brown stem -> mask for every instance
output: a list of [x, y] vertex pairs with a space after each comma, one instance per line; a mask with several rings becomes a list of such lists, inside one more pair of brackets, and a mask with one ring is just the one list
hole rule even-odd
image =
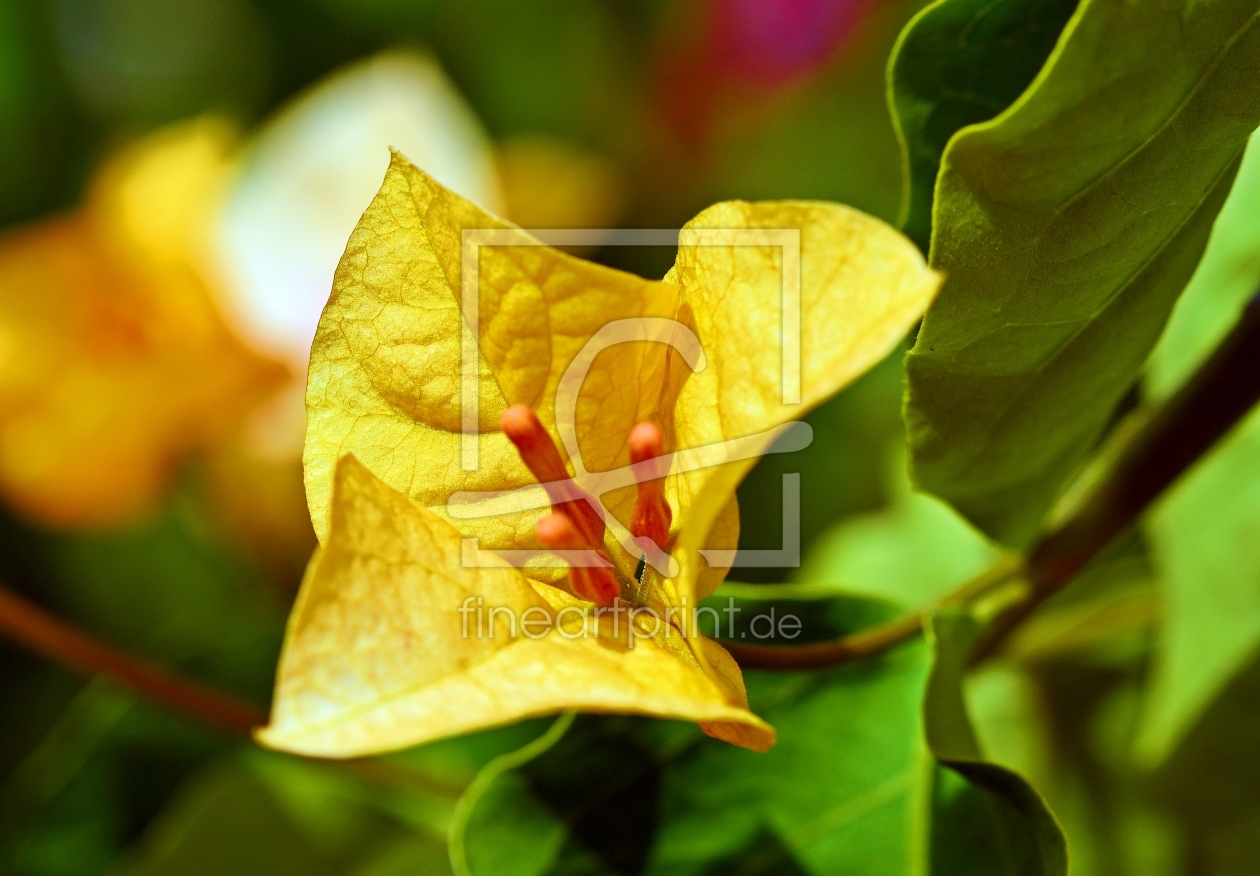
[[123, 652], [68, 624], [0, 585], [0, 631], [33, 651], [80, 671], [112, 678], [159, 702], [235, 734], [248, 736], [253, 728], [266, 722], [266, 715], [254, 707], [175, 675], [142, 659]]
[[744, 669], [793, 670], [821, 668], [877, 655], [920, 634], [922, 630], [923, 611], [916, 611], [897, 619], [835, 640], [797, 646], [778, 646], [756, 645], [722, 639], [722, 645]]
[[1041, 537], [1029, 553], [1029, 595], [995, 619], [974, 657], [979, 661], [995, 654], [1015, 628], [1046, 600], [1064, 588], [1080, 570], [1137, 520], [1144, 510], [1226, 434], [1260, 401], [1260, 365], [1256, 364], [1260, 346], [1260, 294], [1245, 307], [1236, 325], [1211, 355], [1179, 389], [1157, 409], [1124, 447], [1105, 478], [1067, 520]]
[[[1047, 599], [1063, 588], [1082, 568], [1136, 520], [1146, 507], [1235, 425], [1260, 399], [1260, 370], [1255, 363], [1255, 351], [1260, 348], [1260, 299], [1258, 295], [1244, 310], [1238, 324], [1186, 384], [1154, 413], [1124, 449], [1102, 482], [1063, 524], [1045, 534], [1030, 551], [1025, 569], [1030, 594], [996, 619], [974, 655], [980, 660], [995, 653], [1013, 629]], [[165, 704], [234, 733], [247, 735], [267, 717], [251, 706], [170, 673], [86, 635], [0, 585], [0, 630], [33, 650], [79, 670], [109, 676]], [[778, 669], [820, 668], [876, 655], [921, 633], [922, 616], [935, 606], [833, 641], [794, 647], [751, 645], [729, 641], [723, 644], [745, 668]], [[1021, 568], [1007, 557], [945, 598], [944, 602], [970, 598], [1008, 580]]]
[[[1232, 331], [1193, 376], [1151, 415], [1123, 448], [1101, 482], [1062, 524], [1044, 534], [1029, 552], [1026, 568], [1028, 594], [995, 618], [975, 653], [976, 660], [995, 654], [1012, 631], [1048, 598], [1061, 590], [1077, 573], [1138, 519], [1143, 511], [1237, 423], [1260, 399], [1260, 368], [1255, 360], [1260, 349], [1260, 299], [1259, 295], [1249, 303]], [[801, 646], [754, 646], [723, 642], [741, 664], [750, 668], [781, 669], [816, 668], [873, 656], [920, 633], [922, 616], [928, 609], [834, 641]], [[976, 582], [970, 582], [946, 600], [959, 598]]]
[[[110, 677], [164, 705], [234, 734], [249, 737], [253, 728], [266, 723], [266, 714], [251, 705], [171, 673], [99, 640], [55, 617], [4, 587], [0, 585], [0, 631], [39, 654], [85, 673]], [[403, 769], [386, 762], [365, 758], [325, 761], [332, 766], [373, 784], [407, 788], [457, 798], [465, 786]]]
[[921, 633], [924, 616], [938, 606], [971, 598], [1009, 581], [1023, 570], [1022, 558], [1008, 553], [982, 572], [932, 605], [888, 622], [834, 640], [792, 647], [756, 645], [724, 639], [722, 645], [742, 667], [752, 669], [785, 670], [820, 668], [876, 655]]

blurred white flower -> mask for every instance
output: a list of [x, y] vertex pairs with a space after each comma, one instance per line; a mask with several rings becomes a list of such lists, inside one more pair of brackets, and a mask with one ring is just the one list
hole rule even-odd
[[213, 244], [225, 317], [247, 343], [288, 363], [296, 375], [295, 388], [266, 412], [261, 430], [270, 450], [287, 454], [301, 445], [301, 396], [312, 339], [348, 237], [380, 186], [389, 162], [389, 146], [397, 149], [449, 188], [495, 212], [501, 207], [492, 147], [475, 116], [434, 60], [423, 54], [390, 52], [340, 71], [302, 95], [266, 124], [246, 149], [216, 225]]

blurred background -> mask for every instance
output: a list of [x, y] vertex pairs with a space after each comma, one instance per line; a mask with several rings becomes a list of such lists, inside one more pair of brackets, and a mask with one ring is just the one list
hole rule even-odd
[[[884, 66], [896, 35], [921, 4], [889, 0], [35, 0], [0, 4], [0, 582], [94, 635], [265, 707], [287, 612], [314, 543], [302, 493], [300, 459], [305, 355], [342, 246], [380, 181], [393, 145], [446, 184], [526, 227], [675, 227], [724, 198], [837, 200], [896, 223], [902, 185], [899, 152], [884, 100]], [[538, 734], [535, 722], [339, 768], [281, 756], [0, 641], [0, 871], [41, 876], [119, 873], [447, 873], [444, 834], [456, 797], [482, 764]], [[1102, 631], [1071, 620], [1072, 603], [1023, 643], [1027, 666], [983, 686], [980, 718], [990, 736], [1051, 798], [1083, 855], [1080, 873], [1182, 873], [1173, 863], [1251, 854], [1257, 821], [1228, 842], [1206, 831], [1219, 810], [1256, 812], [1250, 797], [1185, 779], [1218, 769], [1212, 754], [1242, 723], [1210, 714], [1162, 771], [1137, 773], [1119, 756], [1133, 727], [1156, 609], [1145, 551], [1135, 540], [1083, 589], [1114, 609]], [[805, 452], [765, 459], [740, 490], [743, 548], [781, 547], [782, 474], [801, 471], [803, 569], [742, 569], [747, 583], [856, 578], [889, 602], [914, 605], [987, 563], [991, 550], [947, 509], [905, 484], [899, 352], [810, 417], [816, 440]], [[603, 249], [582, 255], [654, 278], [665, 273], [674, 252], [650, 247]], [[604, 738], [604, 751], [645, 751], [643, 722], [585, 718], [580, 739]], [[1231, 746], [1232, 790], [1260, 776], [1253, 743]], [[612, 872], [637, 872], [651, 838], [604, 859]], [[1247, 675], [1229, 709], [1255, 707], [1255, 681]]]

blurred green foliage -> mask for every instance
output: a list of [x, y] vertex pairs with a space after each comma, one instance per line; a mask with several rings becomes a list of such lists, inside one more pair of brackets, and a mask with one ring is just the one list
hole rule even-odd
[[[543, 751], [526, 748], [552, 725], [543, 719], [360, 762], [324, 763], [269, 753], [152, 705], [104, 680], [85, 680], [0, 641], [0, 871], [24, 876], [253, 873], [364, 876], [450, 872], [445, 835], [458, 816], [471, 873], [862, 874], [1063, 873], [1056, 832], [1039, 808], [1041, 795], [1066, 832], [1073, 876], [1253, 875], [1260, 852], [1260, 703], [1257, 479], [1260, 461], [1254, 418], [1157, 510], [1143, 534], [1110, 551], [1020, 633], [1007, 660], [963, 681], [959, 655], [969, 618], [937, 618], [936, 684], [923, 708], [935, 656], [925, 642], [831, 671], [747, 674], [750, 705], [778, 729], [780, 744], [763, 756], [711, 741], [690, 725], [585, 715]], [[69, 207], [107, 148], [165, 122], [213, 109], [251, 125], [337, 65], [394, 45], [425, 46], [438, 57], [495, 138], [534, 133], [561, 135], [615, 158], [631, 183], [631, 226], [676, 227], [709, 202], [729, 197], [837, 199], [894, 222], [902, 196], [897, 138], [884, 100], [885, 61], [919, 2], [868, 2], [855, 32], [815, 71], [775, 90], [732, 79], [707, 94], [699, 136], [679, 130], [663, 107], [670, 59], [703, 57], [704, 3], [655, 0], [36, 0], [0, 5], [0, 224], [13, 225]], [[719, 592], [746, 607], [741, 624], [771, 601], [805, 619], [804, 642], [856, 631], [940, 595], [983, 567], [995, 550], [942, 500], [910, 491], [901, 450], [902, 350], [810, 417], [815, 442], [802, 453], [766, 457], [740, 489], [742, 547], [779, 548], [783, 473], [801, 472], [802, 569], [736, 570], [745, 582]], [[199, 472], [190, 471], [158, 515], [126, 532], [77, 535], [39, 531], [13, 518], [0, 519], [0, 580], [98, 636], [255, 702], [265, 703], [295, 581], [279, 576], [220, 527]], [[942, 0], [903, 41], [893, 93], [910, 156], [909, 231], [922, 243], [940, 155], [955, 176], [978, 135], [954, 133], [1015, 101], [1051, 50], [1071, 3]], [[1257, 158], [1254, 146], [1155, 361], [1149, 395], [1164, 395], [1225, 330], [1260, 281]], [[1088, 424], [1073, 466], [1139, 368], [1162, 316], [1196, 261], [1184, 255]], [[1142, 41], [1140, 21], [1098, 51], [1160, 78], [1176, 48]], [[1118, 107], [1170, 114], [1144, 91], [1089, 110], [1140, 140]], [[1064, 405], [1032, 390], [1039, 441], [1058, 447]], [[960, 294], [932, 316], [941, 333], [987, 301], [959, 276]], [[673, 254], [620, 249], [597, 257], [657, 277]], [[932, 403], [969, 429], [976, 419], [965, 389]], [[1073, 315], [1051, 312], [1070, 283], [1059, 277], [1034, 322], [1047, 327]], [[1008, 459], [1022, 473], [1043, 458], [1013, 444]], [[1112, 344], [1096, 342], [1082, 356], [1114, 367]], [[1202, 187], [1170, 193], [1151, 208], [1201, 199]], [[1126, 215], [1098, 209], [1096, 227], [1125, 228]], [[1096, 129], [1072, 115], [1086, 144], [1068, 157], [1090, 154]], [[1002, 276], [990, 291], [1025, 289], [1024, 276]], [[1218, 101], [1242, 100], [1255, 93], [1222, 86]], [[1159, 186], [1184, 180], [1157, 162]], [[1199, 244], [1211, 225], [1211, 209], [1197, 218]], [[1041, 500], [1017, 508], [1020, 519], [1042, 512]], [[1088, 0], [1098, 16], [1124, 4]], [[477, 799], [457, 802], [480, 774]], [[1228, 132], [1238, 148], [1249, 119]], [[1070, 464], [1052, 469], [1056, 490]]]
[[[1239, 668], [1254, 659], [1260, 640], [1260, 560], [1254, 547], [1260, 534], [1260, 422], [1253, 413], [1234, 434], [1211, 452], [1152, 512], [1148, 527], [1164, 584], [1167, 615], [1158, 651], [1159, 660], [1141, 745], [1144, 756], [1157, 761], [1165, 757], [1188, 727]], [[1163, 339], [1153, 356], [1147, 390], [1156, 397], [1168, 393], [1204, 359], [1260, 285], [1260, 138], [1253, 136], [1203, 259], [1179, 302]]]

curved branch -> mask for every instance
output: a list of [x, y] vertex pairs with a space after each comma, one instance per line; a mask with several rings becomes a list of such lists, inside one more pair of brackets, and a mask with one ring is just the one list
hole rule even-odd
[[0, 586], [0, 631], [31, 650], [70, 667], [90, 674], [110, 677], [156, 701], [203, 720], [233, 734], [249, 736], [253, 728], [266, 723], [266, 715], [255, 707], [171, 673], [142, 659], [115, 648], [68, 624], [5, 587]]
[[1249, 302], [1233, 329], [1181, 388], [1155, 410], [1122, 449], [1108, 473], [1068, 519], [1041, 537], [1029, 554], [1029, 595], [996, 618], [974, 653], [978, 661], [997, 653], [1009, 635], [1043, 602], [1064, 588], [1090, 561], [1137, 520], [1144, 510], [1231, 430], [1260, 400], [1260, 371], [1256, 359], [1260, 344], [1260, 294]]
[[754, 645], [723, 638], [721, 643], [743, 668], [780, 670], [809, 669], [825, 667], [877, 655], [920, 634], [924, 617], [937, 607], [966, 600], [991, 590], [1018, 576], [1025, 569], [1022, 557], [1012, 554], [1005, 554], [993, 564], [958, 588], [929, 606], [888, 622], [834, 640], [797, 646]]
[[752, 645], [731, 640], [720, 640], [722, 645], [744, 669], [793, 670], [822, 668], [877, 655], [922, 633], [923, 611], [917, 611], [886, 623], [833, 640], [797, 646]]

